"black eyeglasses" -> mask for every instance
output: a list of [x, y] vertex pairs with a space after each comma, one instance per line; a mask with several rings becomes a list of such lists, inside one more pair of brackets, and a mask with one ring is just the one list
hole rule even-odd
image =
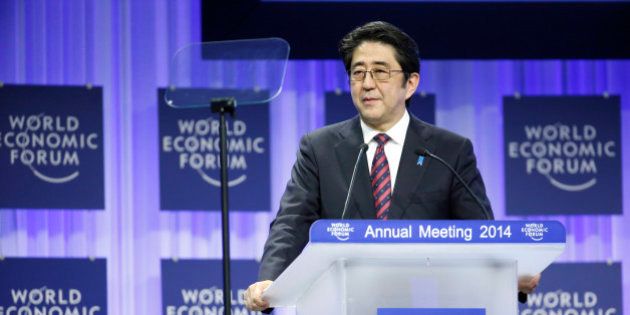
[[404, 70], [392, 70], [384, 68], [375, 68], [371, 70], [364, 70], [360, 69], [352, 70], [349, 74], [351, 81], [363, 81], [365, 78], [367, 73], [369, 72], [374, 80], [381, 81], [386, 81], [390, 79], [394, 73], [404, 73]]

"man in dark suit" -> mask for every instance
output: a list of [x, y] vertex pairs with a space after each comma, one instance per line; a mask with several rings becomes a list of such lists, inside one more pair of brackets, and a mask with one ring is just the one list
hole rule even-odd
[[[300, 253], [307, 243], [309, 227], [315, 220], [327, 218], [341, 218], [356, 159], [362, 144], [368, 144], [366, 154], [360, 157], [357, 176], [346, 218], [359, 219], [494, 219], [476, 161], [471, 142], [466, 138], [425, 123], [409, 114], [406, 108], [420, 81], [418, 48], [414, 40], [393, 25], [383, 22], [371, 22], [352, 31], [341, 40], [339, 49], [349, 76], [352, 100], [360, 115], [352, 119], [322, 128], [303, 137], [291, 177], [281, 201], [280, 209], [271, 226], [261, 263], [258, 282], [250, 286], [245, 294], [246, 304], [251, 310], [264, 310], [270, 305], [260, 297], [262, 293]], [[481, 208], [463, 186], [446, 167], [431, 159], [418, 162], [418, 151], [426, 149], [441, 157], [459, 173], [485, 206]]]

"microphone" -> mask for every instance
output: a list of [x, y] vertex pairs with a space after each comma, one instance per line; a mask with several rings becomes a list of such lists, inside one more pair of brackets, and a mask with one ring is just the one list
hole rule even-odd
[[438, 161], [448, 168], [456, 177], [465, 188], [482, 210], [486, 220], [491, 220], [491, 215], [490, 217], [489, 212], [480, 200], [474, 193], [467, 184], [455, 170], [448, 163], [438, 156], [432, 153], [424, 147], [415, 151], [415, 153], [421, 156], [425, 157], [429, 157], [434, 159]]
[[[448, 168], [457, 178], [463, 185], [470, 195], [471, 195], [482, 210], [487, 220], [491, 220], [489, 213], [486, 208], [476, 195], [472, 191], [465, 181], [461, 177], [447, 162], [432, 153], [425, 148], [422, 148], [415, 151], [415, 153], [424, 157], [429, 157], [437, 160]], [[522, 292], [518, 292], [517, 298], [520, 303], [527, 303], [528, 299], [528, 295]]]
[[356, 159], [351, 179], [343, 210], [342, 214], [341, 219], [344, 219], [348, 208], [351, 195], [355, 181], [355, 178], [359, 167], [359, 163], [363, 154], [367, 150], [368, 146], [368, 145], [364, 143], [360, 145], [360, 150]]

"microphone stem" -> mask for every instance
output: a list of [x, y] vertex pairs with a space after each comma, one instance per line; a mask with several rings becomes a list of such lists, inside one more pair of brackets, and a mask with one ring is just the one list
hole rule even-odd
[[363, 154], [368, 146], [366, 144], [362, 144], [356, 160], [355, 163], [350, 183], [342, 214], [341, 219], [345, 219], [345, 215], [348, 209], [355, 180], [359, 165], [360, 159]]
[[435, 155], [427, 150], [425, 150], [426, 155], [430, 156], [432, 158], [437, 160], [448, 168], [456, 177], [473, 198], [482, 210], [483, 213], [486, 219], [487, 220], [491, 220], [491, 219], [486, 208], [476, 195], [473, 192], [467, 184], [459, 174], [445, 161], [436, 155]]

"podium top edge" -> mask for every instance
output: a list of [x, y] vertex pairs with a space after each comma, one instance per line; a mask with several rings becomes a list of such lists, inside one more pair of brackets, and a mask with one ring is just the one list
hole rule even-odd
[[561, 222], [544, 220], [530, 221], [497, 221], [475, 220], [335, 220], [326, 219], [317, 221], [310, 227], [310, 243], [503, 243], [533, 244], [542, 243], [566, 243], [566, 231]]

